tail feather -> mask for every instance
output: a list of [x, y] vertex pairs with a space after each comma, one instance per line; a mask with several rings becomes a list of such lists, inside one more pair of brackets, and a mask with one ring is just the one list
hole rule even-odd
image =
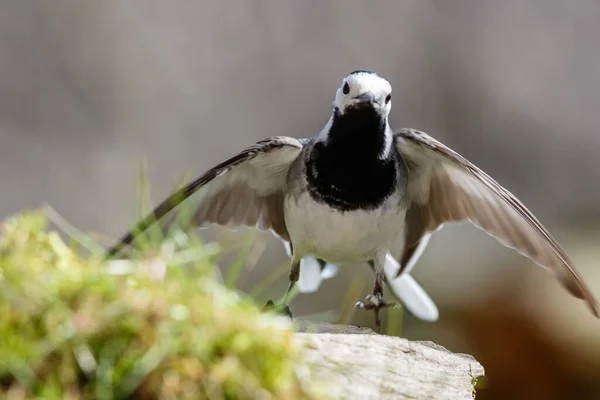
[[[331, 278], [337, 274], [339, 266], [327, 263], [312, 256], [308, 255], [301, 260], [300, 267], [300, 275], [297, 284], [298, 288], [301, 293], [312, 293], [318, 290], [323, 280]], [[289, 242], [282, 240], [285, 249], [288, 256], [292, 258], [292, 250]]]
[[321, 275], [322, 279], [329, 279], [336, 275], [338, 272], [338, 266], [333, 264], [327, 263], [322, 270]]
[[300, 293], [312, 293], [317, 291], [324, 279], [319, 261], [314, 257], [310, 256], [306, 256], [301, 260], [300, 267], [300, 272], [299, 279], [297, 283]]
[[389, 252], [386, 257], [386, 264], [384, 270], [387, 283], [392, 293], [413, 315], [422, 320], [430, 322], [438, 321], [439, 313], [437, 306], [425, 291], [411, 275], [405, 272], [398, 277], [394, 277], [401, 266]]

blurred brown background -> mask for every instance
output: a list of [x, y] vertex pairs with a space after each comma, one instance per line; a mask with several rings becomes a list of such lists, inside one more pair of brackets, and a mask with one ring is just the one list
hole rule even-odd
[[[135, 174], [140, 161], [146, 158], [154, 203], [164, 198], [184, 173], [197, 174], [258, 139], [274, 135], [313, 136], [327, 120], [335, 91], [345, 74], [355, 69], [372, 69], [387, 77], [395, 88], [391, 125], [419, 128], [437, 137], [483, 168], [524, 201], [545, 224], [573, 258], [595, 294], [600, 297], [600, 70], [600, 3], [593, 0], [566, 2], [554, 0], [502, 1], [484, 0], [324, 1], [318, 2], [238, 0], [171, 2], [156, 0], [101, 1], [59, 0], [0, 0], [0, 217], [48, 202], [77, 227], [116, 238], [135, 221]], [[440, 321], [432, 325], [405, 316], [404, 335], [410, 339], [434, 340], [452, 350], [472, 353], [484, 364], [488, 377], [478, 399], [600, 399], [600, 324], [579, 301], [572, 299], [548, 274], [470, 226], [448, 226], [433, 238], [414, 273], [441, 308]], [[348, 287], [357, 276], [364, 289], [352, 303], [372, 289], [372, 274], [363, 266], [350, 266], [311, 296], [299, 296], [292, 305], [298, 316], [342, 308]], [[249, 286], [285, 260], [282, 245], [271, 239], [256, 268], [242, 279]], [[283, 277], [263, 297], [280, 296], [286, 285]], [[372, 316], [356, 312], [353, 323], [372, 324]]]

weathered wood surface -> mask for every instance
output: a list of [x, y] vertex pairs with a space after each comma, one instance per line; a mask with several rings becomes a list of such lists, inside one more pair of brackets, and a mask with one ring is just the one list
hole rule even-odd
[[370, 329], [317, 322], [295, 321], [298, 331], [296, 338], [308, 344], [307, 356], [310, 364], [315, 366], [317, 380], [325, 382], [335, 399], [421, 399], [452, 400], [473, 399], [475, 395], [474, 387], [476, 379], [484, 375], [484, 368], [470, 355], [452, 353], [443, 347], [431, 342], [409, 341], [402, 338], [378, 335]]

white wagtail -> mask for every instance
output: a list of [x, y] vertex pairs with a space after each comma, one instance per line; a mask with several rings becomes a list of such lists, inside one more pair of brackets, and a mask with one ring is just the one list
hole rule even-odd
[[[422, 253], [431, 235], [447, 222], [467, 220], [552, 272], [573, 295], [586, 301], [595, 316], [599, 315], [596, 301], [578, 274], [569, 258], [546, 229], [518, 199], [484, 172], [457, 153], [423, 132], [413, 129], [392, 130], [388, 122], [391, 107], [392, 89], [388, 81], [376, 73], [360, 70], [347, 74], [336, 93], [331, 117], [320, 132], [308, 140], [279, 136], [262, 140], [216, 166], [167, 199], [108, 251], [107, 256], [112, 257], [134, 241], [134, 236], [156, 223], [166, 230], [179, 221], [193, 227], [215, 224], [223, 226], [255, 226], [260, 229], [267, 229], [283, 240], [291, 260], [288, 288], [282, 306], [286, 306], [288, 295], [302, 274], [301, 290], [314, 291], [322, 279], [335, 274], [337, 264], [368, 262], [375, 274], [374, 292], [356, 306], [376, 311], [376, 325], [380, 327], [379, 310], [392, 305], [383, 301], [383, 286], [386, 281], [393, 293], [416, 317], [431, 321], [437, 320], [438, 311], [434, 303], [409, 273]], [[403, 233], [405, 242], [399, 264], [390, 254], [390, 246]], [[184, 208], [192, 213], [182, 219]]]

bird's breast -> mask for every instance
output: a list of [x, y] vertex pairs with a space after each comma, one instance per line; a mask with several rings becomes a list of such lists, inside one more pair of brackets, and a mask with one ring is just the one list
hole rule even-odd
[[360, 209], [342, 212], [326, 204], [315, 201], [307, 191], [297, 196], [288, 196], [284, 203], [284, 213], [287, 226], [295, 253], [301, 254], [312, 254], [333, 263], [347, 263], [362, 262], [370, 260], [388, 248], [391, 242], [397, 238], [404, 223], [405, 209], [399, 205], [400, 201], [399, 195], [393, 194], [377, 208], [369, 210]]

